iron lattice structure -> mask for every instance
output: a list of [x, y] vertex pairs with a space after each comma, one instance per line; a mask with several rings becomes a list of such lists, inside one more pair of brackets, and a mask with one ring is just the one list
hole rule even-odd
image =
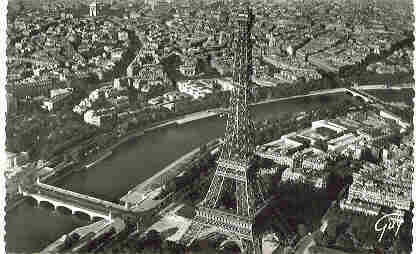
[[233, 82], [234, 86], [230, 98], [230, 108], [227, 119], [225, 135], [218, 160], [216, 170], [209, 189], [204, 200], [197, 206], [196, 214], [190, 226], [181, 239], [181, 243], [188, 246], [196, 239], [207, 237], [212, 234], [219, 233], [226, 236], [227, 240], [223, 244], [230, 241], [235, 242], [244, 253], [262, 254], [262, 243], [260, 235], [254, 228], [256, 216], [266, 204], [263, 194], [262, 185], [255, 172], [254, 161], [255, 138], [254, 133], [254, 126], [250, 113], [249, 104], [252, 94], [251, 76], [252, 72], [252, 48], [251, 31], [254, 21], [254, 17], [248, 4], [239, 10], [235, 18], [237, 27], [234, 35], [233, 46], [234, 53]]

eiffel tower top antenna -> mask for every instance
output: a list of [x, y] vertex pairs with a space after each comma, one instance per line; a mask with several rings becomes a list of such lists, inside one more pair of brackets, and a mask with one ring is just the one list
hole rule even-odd
[[246, 1], [239, 6], [238, 11], [235, 16], [236, 30], [234, 34], [233, 49], [234, 53], [233, 66], [233, 89], [231, 93], [229, 105], [230, 110], [227, 121], [225, 135], [220, 157], [223, 159], [236, 159], [243, 164], [247, 164], [252, 159], [254, 152], [253, 150], [255, 145], [254, 140], [254, 128], [249, 108], [249, 102], [251, 98], [252, 50], [251, 31], [254, 21], [254, 16], [250, 7], [250, 3]]

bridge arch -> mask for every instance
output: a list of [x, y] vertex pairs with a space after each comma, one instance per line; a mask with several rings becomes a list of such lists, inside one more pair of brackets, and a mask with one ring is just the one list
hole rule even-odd
[[84, 216], [86, 215], [90, 221], [91, 220], [92, 220], [93, 217], [88, 213], [84, 211], [80, 210], [74, 210], [76, 209], [72, 210], [72, 214], [80, 218], [86, 217]]
[[39, 206], [39, 200], [36, 198], [30, 195], [26, 196], [26, 198], [30, 203], [35, 205], [38, 206]]
[[35, 195], [27, 195], [31, 200], [35, 200], [36, 201], [36, 205], [39, 206], [42, 204], [47, 204], [53, 206], [55, 209], [56, 205], [55, 203], [50, 201], [46, 199], [41, 198]]
[[240, 240], [236, 239], [227, 239], [220, 244], [220, 249], [228, 248], [239, 249], [242, 254], [244, 250], [243, 248], [242, 243]]
[[364, 98], [361, 96], [357, 96], [359, 95], [355, 96], [359, 101], [364, 102], [368, 102], [369, 100], [365, 98]]
[[216, 230], [212, 228], [208, 228], [199, 233], [197, 239], [209, 239], [215, 236], [221, 236], [226, 239], [220, 241], [219, 248], [222, 249], [226, 247], [232, 246], [237, 247], [242, 253], [244, 250], [241, 240], [238, 237], [231, 233], [225, 232], [219, 232]]
[[95, 216], [97, 215], [91, 217], [91, 221], [96, 222], [97, 222], [104, 219], [103, 217], [99, 216]]
[[355, 96], [351, 91], [347, 90], [346, 89], [345, 94], [346, 94], [352, 97], [356, 97]]
[[57, 205], [56, 207], [55, 203], [51, 202], [47, 200], [38, 200], [37, 203], [38, 201], [38, 206], [41, 207], [41, 206], [51, 208], [55, 210], [56, 210]]
[[57, 205], [56, 208], [57, 211], [63, 214], [72, 214], [72, 210], [66, 206], [62, 205]]
[[228, 234], [224, 232], [219, 232], [216, 230], [212, 228], [208, 228], [200, 232], [197, 238], [200, 239], [207, 239], [211, 238], [216, 235], [224, 236], [226, 238], [234, 237], [230, 234]]
[[368, 98], [368, 96], [364, 94], [363, 95], [360, 91], [356, 91], [352, 89], [347, 89], [346, 88], [345, 93], [348, 95], [352, 96], [356, 98], [358, 98], [363, 101], [366, 102], [372, 102], [372, 99]]

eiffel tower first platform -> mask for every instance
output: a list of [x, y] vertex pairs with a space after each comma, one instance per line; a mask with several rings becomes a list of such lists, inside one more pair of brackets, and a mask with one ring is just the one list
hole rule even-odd
[[189, 246], [194, 240], [207, 237], [215, 232], [228, 237], [222, 244], [228, 242], [235, 242], [240, 248], [243, 253], [252, 254], [262, 254], [262, 238], [254, 227], [256, 217], [267, 204], [263, 195], [262, 185], [255, 172], [254, 157], [255, 142], [254, 137], [254, 127], [249, 108], [249, 104], [252, 94], [252, 89], [250, 79], [252, 72], [252, 48], [251, 31], [254, 21], [254, 17], [248, 3], [239, 9], [234, 19], [237, 25], [233, 43], [234, 56], [233, 73], [233, 82], [234, 88], [231, 93], [230, 100], [230, 109], [227, 120], [224, 141], [221, 147], [216, 170], [205, 199], [197, 205], [195, 217], [179, 243]]

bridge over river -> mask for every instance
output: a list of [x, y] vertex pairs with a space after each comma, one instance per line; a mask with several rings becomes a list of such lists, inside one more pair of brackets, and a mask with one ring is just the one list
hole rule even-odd
[[94, 218], [102, 218], [111, 222], [117, 217], [127, 218], [125, 217], [137, 218], [138, 214], [134, 213], [126, 206], [99, 199], [86, 195], [67, 190], [46, 184], [37, 179], [36, 183], [29, 187], [23, 187], [19, 186], [19, 193], [23, 195], [35, 199], [38, 205], [42, 202], [50, 203], [56, 209], [59, 207], [64, 207], [71, 210], [72, 214], [81, 213], [87, 214], [91, 220]]

